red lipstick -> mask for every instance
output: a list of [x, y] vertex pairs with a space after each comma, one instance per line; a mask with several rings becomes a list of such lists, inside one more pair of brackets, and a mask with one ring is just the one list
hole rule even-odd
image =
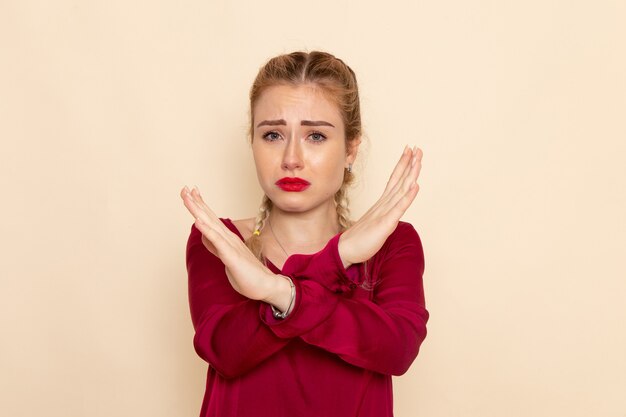
[[277, 181], [275, 184], [284, 191], [291, 192], [299, 192], [303, 191], [310, 186], [309, 182], [303, 179], [296, 177], [284, 177]]

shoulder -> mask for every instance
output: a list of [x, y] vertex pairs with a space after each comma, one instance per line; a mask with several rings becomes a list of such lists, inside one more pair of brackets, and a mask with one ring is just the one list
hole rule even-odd
[[389, 237], [389, 239], [410, 240], [420, 240], [418, 233], [412, 224], [407, 222], [399, 221], [396, 228]]
[[419, 234], [411, 223], [400, 221], [395, 229], [387, 239], [380, 252], [388, 256], [392, 256], [405, 251], [416, 252], [423, 256], [423, 252], [422, 243]]
[[242, 238], [246, 240], [253, 234], [255, 225], [255, 218], [248, 218], [244, 219], [233, 220], [231, 223], [237, 230]]
[[[247, 239], [252, 235], [255, 223], [255, 218], [242, 219], [236, 220], [232, 220], [229, 218], [220, 218], [223, 224], [232, 232], [236, 234], [245, 241]], [[192, 224], [189, 238], [189, 242], [200, 242], [202, 235], [200, 231]]]
[[[383, 276], [398, 274], [407, 277], [422, 277], [425, 265], [424, 258], [424, 254], [420, 238], [415, 228], [410, 223], [401, 221], [387, 239], [381, 248], [368, 264], [369, 273], [376, 283]], [[416, 279], [415, 283], [420, 282]]]

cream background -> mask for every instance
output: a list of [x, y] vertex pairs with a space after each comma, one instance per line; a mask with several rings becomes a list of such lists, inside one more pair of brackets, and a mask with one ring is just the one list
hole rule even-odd
[[257, 70], [272, 55], [297, 49], [327, 49], [345, 60], [358, 73], [368, 142], [357, 171], [360, 181], [352, 196], [356, 216], [376, 200], [404, 143], [420, 145], [425, 153], [420, 195], [405, 217], [420, 231], [426, 251], [425, 291], [431, 316], [428, 338], [410, 372], [394, 380], [397, 417], [626, 416], [626, 316], [625, 299], [626, 197], [626, 3], [622, 1], [464, 1], [371, 3], [321, 0], [313, 3], [222, 1], [69, 1], [3, 0], [0, 4], [0, 181], [3, 196], [0, 220], [0, 416], [197, 416], [203, 392], [206, 364], [195, 355], [186, 296], [184, 249], [191, 221], [177, 194], [183, 184], [198, 185], [219, 215], [237, 218], [254, 214], [260, 196], [245, 135], [247, 123], [247, 92]]

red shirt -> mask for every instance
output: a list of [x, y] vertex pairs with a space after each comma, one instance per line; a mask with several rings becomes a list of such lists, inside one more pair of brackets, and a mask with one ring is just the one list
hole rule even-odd
[[[423, 249], [418, 234], [410, 223], [400, 222], [378, 253], [365, 263], [344, 268], [338, 252], [339, 234], [333, 237], [322, 251], [309, 255], [291, 255], [280, 270], [269, 262], [268, 266], [273, 272], [291, 277], [295, 285], [296, 296], [294, 310], [283, 320], [274, 319], [269, 304], [242, 296], [231, 287], [224, 270], [224, 264], [204, 247], [199, 230], [192, 226], [187, 246], [187, 263], [191, 317], [195, 329], [194, 346], [198, 355], [209, 363], [206, 391], [200, 415], [226, 417], [386, 417], [393, 416], [391, 376], [405, 373], [418, 354], [419, 348], [426, 335], [426, 325], [429, 315], [425, 307], [422, 278], [424, 267]], [[222, 219], [225, 225], [244, 240], [230, 219]]]

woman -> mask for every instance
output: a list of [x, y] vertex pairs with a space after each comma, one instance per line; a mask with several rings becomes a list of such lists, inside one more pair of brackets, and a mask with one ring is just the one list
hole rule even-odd
[[357, 84], [353, 71], [340, 60], [324, 52], [297, 52], [272, 58], [258, 73], [250, 94], [251, 116], [250, 137], [258, 178], [265, 195], [257, 218], [234, 221], [218, 218], [205, 203], [197, 189], [180, 191], [185, 205], [195, 219], [187, 246], [190, 307], [195, 332], [194, 345], [198, 355], [210, 364], [201, 416], [254, 416], [381, 417], [393, 415], [391, 375], [402, 375], [414, 360], [425, 336], [428, 314], [424, 304], [422, 276], [424, 266], [421, 242], [413, 226], [399, 220], [417, 195], [422, 152], [406, 147], [381, 197], [369, 211], [353, 224], [349, 219], [346, 190], [353, 178], [352, 167], [360, 144], [361, 125]]

